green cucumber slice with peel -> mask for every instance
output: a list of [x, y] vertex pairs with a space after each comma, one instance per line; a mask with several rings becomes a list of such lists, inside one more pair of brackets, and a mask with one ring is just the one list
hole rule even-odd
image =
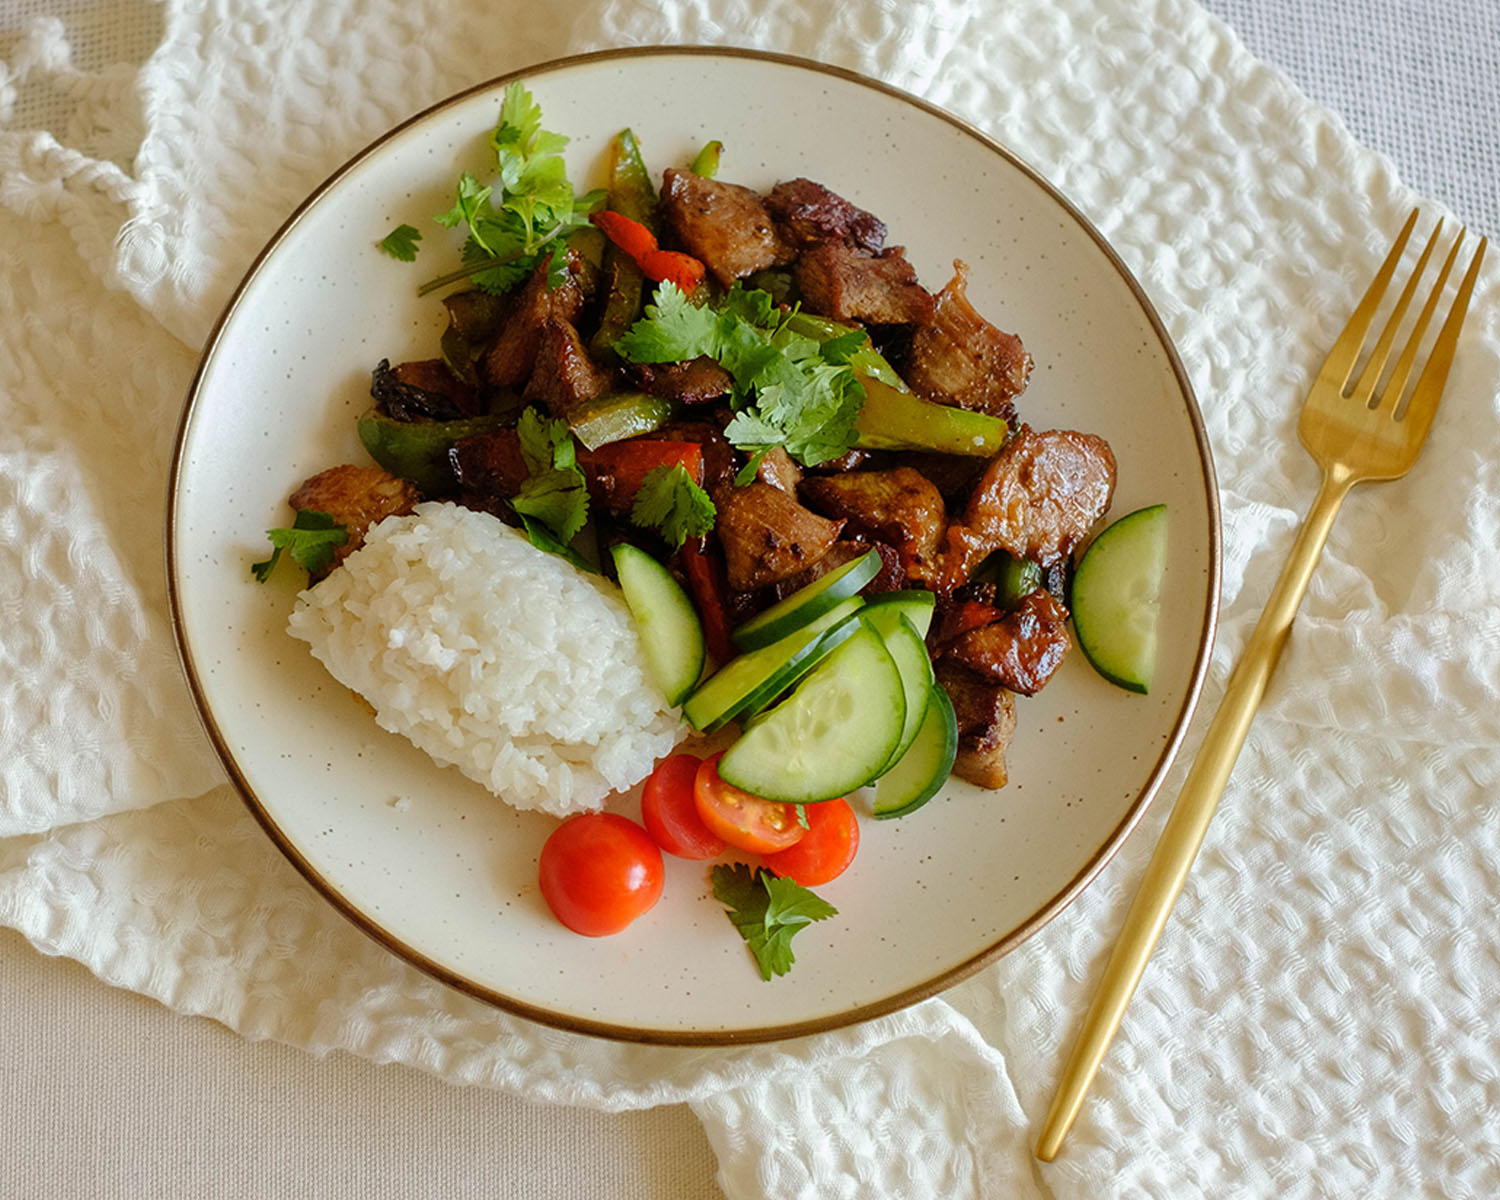
[[873, 616], [889, 607], [897, 608], [912, 624], [919, 636], [925, 638], [930, 627], [935, 608], [935, 594], [924, 589], [905, 589], [894, 591], [877, 593], [866, 598], [869, 612]]
[[768, 646], [736, 656], [706, 680], [683, 704], [684, 717], [700, 732], [713, 732], [731, 721], [753, 715], [784, 692], [828, 655], [843, 640], [858, 629], [857, 614], [865, 604], [858, 596], [846, 599], [806, 626]]
[[830, 572], [788, 596], [736, 628], [730, 637], [741, 650], [753, 650], [773, 643], [820, 617], [840, 602], [855, 595], [879, 573], [882, 563], [878, 552], [872, 550]]
[[766, 712], [731, 746], [719, 763], [719, 773], [726, 782], [763, 798], [784, 803], [815, 803], [844, 796], [879, 776], [900, 738], [906, 716], [901, 674], [881, 635], [861, 618], [858, 630], [848, 637], [782, 702]]
[[1145, 695], [1149, 690], [1156, 660], [1159, 601], [1166, 565], [1168, 537], [1168, 508], [1163, 503], [1132, 512], [1106, 527], [1087, 548], [1075, 571], [1071, 593], [1073, 621], [1081, 651], [1099, 674], [1118, 686]]
[[705, 643], [701, 623], [685, 591], [664, 565], [639, 548], [623, 543], [613, 547], [612, 554], [624, 599], [636, 623], [648, 668], [672, 705], [680, 704], [697, 683], [704, 665]]
[[895, 765], [883, 775], [876, 785], [872, 810], [875, 817], [883, 819], [904, 816], [921, 807], [937, 793], [948, 779], [956, 758], [958, 738], [954, 709], [946, 692], [940, 685], [934, 684], [916, 737]]
[[924, 642], [906, 614], [904, 605], [888, 603], [879, 605], [866, 605], [865, 618], [881, 635], [901, 674], [906, 711], [902, 734], [887, 763], [888, 768], [896, 763], [917, 735], [935, 680], [932, 663]]

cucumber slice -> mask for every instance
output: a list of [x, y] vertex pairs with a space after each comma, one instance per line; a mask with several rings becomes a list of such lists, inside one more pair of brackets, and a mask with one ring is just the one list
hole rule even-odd
[[1076, 568], [1071, 595], [1075, 630], [1084, 656], [1104, 678], [1123, 688], [1145, 695], [1149, 690], [1156, 657], [1159, 598], [1166, 565], [1168, 518], [1166, 505], [1156, 505], [1135, 511], [1110, 524], [1089, 546]]
[[842, 797], [875, 778], [883, 769], [899, 739], [904, 724], [905, 704], [900, 673], [881, 636], [860, 618], [858, 628], [801, 683], [788, 699], [768, 711], [727, 751], [718, 766], [723, 780], [763, 798], [786, 803], [812, 803]]
[[901, 758], [876, 784], [873, 816], [884, 819], [907, 815], [923, 805], [937, 793], [949, 777], [956, 757], [958, 736], [954, 709], [946, 691], [939, 685], [933, 685], [917, 736]]
[[734, 643], [743, 650], [754, 650], [777, 641], [819, 617], [842, 601], [855, 595], [879, 573], [882, 563], [877, 551], [872, 550], [798, 590], [738, 627], [730, 634]]
[[698, 731], [711, 732], [733, 720], [752, 715], [776, 698], [829, 654], [838, 644], [859, 628], [856, 615], [865, 603], [858, 597], [851, 597], [794, 633], [768, 646], [734, 657], [691, 694], [683, 706], [683, 714]]
[[912, 624], [919, 636], [925, 638], [931, 624], [935, 607], [935, 598], [933, 593], [924, 589], [908, 589], [896, 591], [878, 593], [867, 598], [867, 603], [872, 618], [877, 611], [882, 611], [888, 606], [898, 608]]
[[621, 543], [611, 549], [619, 582], [627, 605], [637, 625], [649, 669], [671, 704], [680, 704], [697, 682], [704, 665], [705, 643], [701, 623], [689, 598], [670, 572], [652, 556], [634, 546]]
[[887, 763], [887, 769], [895, 764], [917, 736], [935, 681], [932, 664], [924, 642], [904, 612], [904, 605], [888, 603], [866, 606], [865, 618], [881, 635], [901, 674], [906, 711], [902, 734]]

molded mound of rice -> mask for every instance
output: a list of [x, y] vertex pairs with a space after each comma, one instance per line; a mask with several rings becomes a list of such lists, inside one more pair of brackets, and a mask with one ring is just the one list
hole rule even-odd
[[452, 764], [517, 808], [539, 808], [558, 815], [597, 808], [609, 793], [637, 784], [683, 735], [684, 728], [649, 675], [632, 619], [617, 589], [530, 545], [526, 538], [491, 515], [431, 501], [407, 516], [386, 518], [368, 532], [364, 545], [320, 583], [300, 594], [288, 626], [339, 681], [372, 703], [381, 727], [404, 736], [439, 762]]

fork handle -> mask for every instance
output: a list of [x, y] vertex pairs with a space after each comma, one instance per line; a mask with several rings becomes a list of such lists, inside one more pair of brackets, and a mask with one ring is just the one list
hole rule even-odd
[[1140, 884], [1069, 1057], [1037, 1144], [1037, 1158], [1052, 1161], [1078, 1112], [1187, 877], [1289, 635], [1292, 623], [1340, 506], [1353, 481], [1346, 471], [1328, 470], [1262, 614], [1233, 673]]

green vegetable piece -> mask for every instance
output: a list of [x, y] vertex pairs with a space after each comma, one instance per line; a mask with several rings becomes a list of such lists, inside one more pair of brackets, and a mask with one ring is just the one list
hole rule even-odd
[[786, 318], [786, 328], [823, 343], [820, 351], [828, 361], [845, 362], [858, 374], [871, 377], [903, 393], [910, 392], [910, 388], [885, 358], [875, 350], [865, 330], [843, 325], [832, 319], [800, 311]]
[[408, 224], [400, 224], [378, 243], [379, 248], [392, 257], [405, 262], [415, 261], [418, 250], [417, 243], [421, 241], [422, 236], [419, 230]]
[[634, 500], [630, 516], [632, 523], [640, 527], [657, 529], [673, 550], [680, 549], [687, 538], [705, 536], [714, 529], [716, 509], [706, 491], [695, 482], [682, 463], [654, 468], [646, 474]]
[[588, 493], [583, 473], [576, 463], [576, 452], [572, 435], [563, 421], [544, 418], [532, 407], [523, 412], [517, 427], [522, 455], [530, 475], [510, 504], [519, 515], [543, 526], [557, 545], [541, 543], [528, 522], [526, 527], [533, 543], [550, 552], [559, 553], [558, 546], [566, 547], [585, 525], [588, 512]]
[[604, 445], [648, 433], [658, 428], [668, 420], [671, 414], [671, 406], [666, 400], [638, 392], [623, 392], [608, 394], [582, 404], [571, 414], [569, 426], [580, 443], [592, 451]]
[[861, 377], [866, 400], [856, 419], [857, 446], [867, 449], [924, 450], [978, 457], [992, 457], [1004, 445], [1010, 430], [1005, 421], [985, 414], [934, 403], [896, 389], [868, 375]]
[[294, 561], [312, 576], [325, 571], [333, 560], [335, 547], [348, 542], [348, 531], [344, 525], [336, 523], [330, 514], [314, 510], [298, 510], [292, 527], [267, 530], [274, 551], [267, 560], [252, 564], [252, 573], [259, 582], [266, 583], [279, 560], [283, 549], [288, 550]]
[[711, 140], [698, 153], [692, 161], [689, 168], [692, 173], [701, 177], [713, 179], [717, 175], [724, 143], [718, 140]]
[[679, 705], [695, 685], [702, 672], [705, 656], [705, 642], [701, 622], [688, 596], [669, 570], [645, 551], [623, 542], [610, 548], [621, 592], [636, 624], [645, 658], [652, 674], [670, 704]]
[[1167, 565], [1168, 509], [1162, 503], [1125, 515], [1105, 528], [1086, 549], [1074, 575], [1072, 590], [1073, 619], [1079, 646], [1092, 666], [1108, 681], [1133, 692], [1148, 694], [1156, 661], [1160, 593]]
[[646, 226], [656, 233], [656, 214], [658, 198], [635, 135], [631, 129], [625, 128], [612, 139], [609, 152], [609, 178], [608, 201], [610, 208]]
[[437, 497], [453, 493], [457, 488], [447, 454], [458, 439], [503, 428], [508, 423], [505, 415], [490, 415], [443, 422], [401, 422], [372, 407], [359, 417], [356, 426], [359, 439], [373, 460], [387, 471], [411, 482], [427, 497]]
[[726, 908], [726, 914], [744, 939], [756, 962], [763, 980], [787, 974], [796, 960], [790, 945], [792, 937], [809, 924], [837, 915], [837, 909], [811, 891], [786, 878], [779, 877], [764, 869], [726, 863], [716, 865], [710, 873], [714, 895]]

